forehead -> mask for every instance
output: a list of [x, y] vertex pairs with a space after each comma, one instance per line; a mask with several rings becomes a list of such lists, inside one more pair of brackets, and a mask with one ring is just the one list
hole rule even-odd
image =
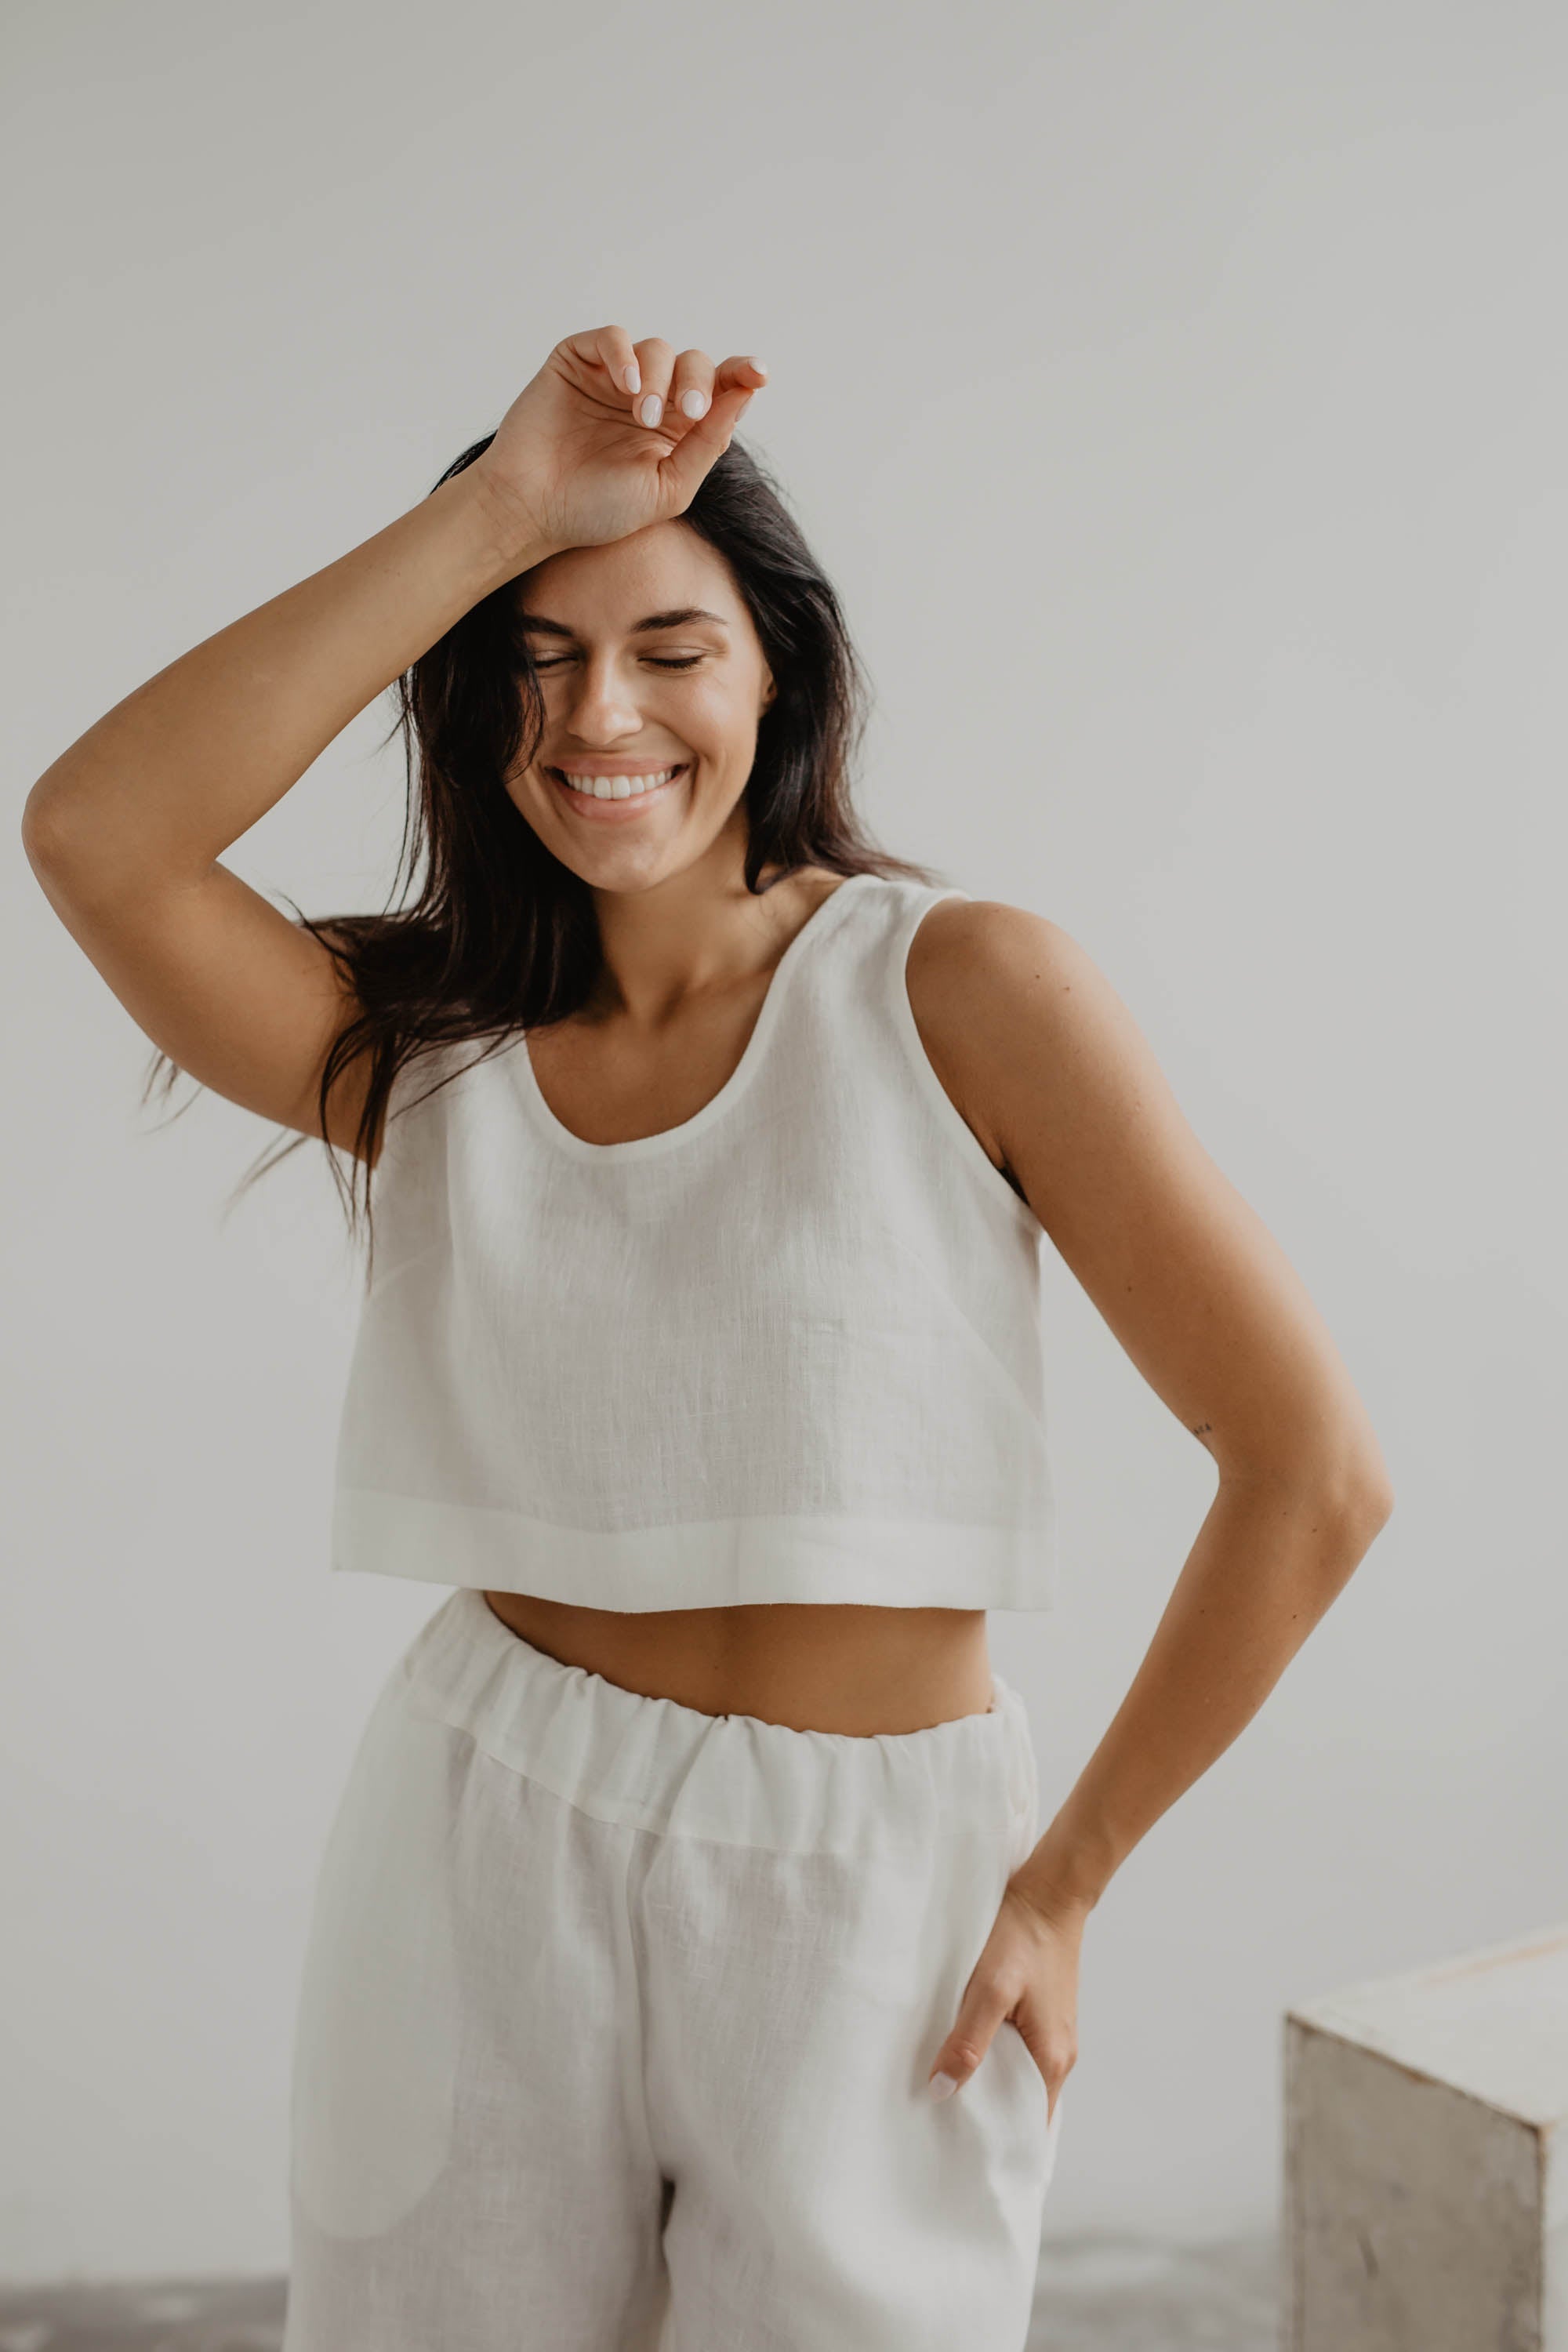
[[527, 572], [518, 583], [521, 612], [548, 615], [585, 633], [606, 635], [629, 632], [648, 614], [700, 607], [728, 624], [732, 635], [750, 630], [750, 619], [724, 560], [700, 535], [675, 520], [657, 523], [606, 545], [565, 550]]

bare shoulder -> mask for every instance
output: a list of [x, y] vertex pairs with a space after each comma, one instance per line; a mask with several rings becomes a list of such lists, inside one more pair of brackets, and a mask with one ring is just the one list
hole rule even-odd
[[910, 950], [906, 976], [910, 1009], [929, 1059], [945, 1089], [994, 1163], [1016, 1181], [1028, 1130], [1047, 1124], [1054, 1090], [1096, 1055], [1113, 1050], [1126, 1011], [1089, 954], [1065, 929], [1042, 914], [1002, 901], [949, 898], [936, 903], [920, 923]]
[[1044, 915], [1005, 902], [951, 898], [935, 903], [920, 923], [910, 950], [908, 970], [910, 998], [923, 1028], [923, 1008], [916, 1003], [918, 991], [931, 1001], [925, 1009], [939, 1024], [958, 998], [966, 1013], [1003, 1010], [1010, 1004], [1100, 977], [1087, 951], [1061, 927]]

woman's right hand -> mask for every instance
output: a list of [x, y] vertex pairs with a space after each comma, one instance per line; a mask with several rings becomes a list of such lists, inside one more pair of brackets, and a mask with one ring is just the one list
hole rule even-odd
[[684, 511], [708, 471], [725, 448], [751, 397], [766, 381], [766, 368], [750, 357], [731, 357], [718, 367], [700, 350], [675, 351], [658, 337], [633, 343], [626, 329], [612, 325], [563, 339], [508, 410], [489, 446], [471, 467], [509, 533], [514, 532], [520, 559], [531, 564], [546, 552], [610, 541]]

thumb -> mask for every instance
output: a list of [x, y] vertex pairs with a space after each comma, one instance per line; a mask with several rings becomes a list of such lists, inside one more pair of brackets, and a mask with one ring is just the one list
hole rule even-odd
[[953, 2029], [940, 2050], [927, 2084], [935, 2097], [948, 2097], [974, 2074], [1006, 2015], [1007, 2002], [1002, 1989], [987, 1979], [975, 1978], [966, 1989]]
[[731, 387], [716, 394], [705, 415], [689, 427], [660, 464], [660, 479], [671, 487], [675, 499], [674, 512], [683, 512], [713, 464], [727, 447], [741, 416], [754, 395], [754, 387]]

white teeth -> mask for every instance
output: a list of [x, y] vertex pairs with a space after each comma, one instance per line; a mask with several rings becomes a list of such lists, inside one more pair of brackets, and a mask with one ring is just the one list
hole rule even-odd
[[593, 777], [576, 774], [563, 775], [563, 780], [572, 790], [600, 799], [622, 799], [639, 795], [668, 782], [678, 772], [672, 767], [638, 776]]

